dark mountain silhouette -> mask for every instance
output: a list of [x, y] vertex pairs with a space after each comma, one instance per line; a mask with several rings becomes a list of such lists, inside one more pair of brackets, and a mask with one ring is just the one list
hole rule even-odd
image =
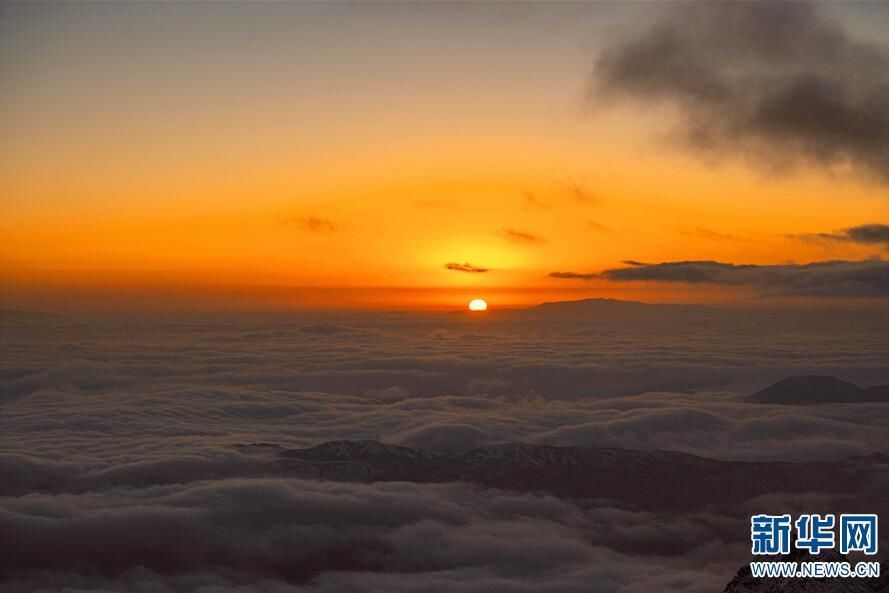
[[662, 305], [653, 305], [637, 301], [631, 301], [607, 298], [590, 298], [570, 301], [557, 301], [545, 302], [530, 308], [526, 310], [541, 312], [583, 312], [593, 310], [604, 310], [608, 309], [626, 311], [636, 311], [662, 307]]
[[864, 490], [870, 473], [889, 461], [889, 456], [879, 454], [847, 459], [841, 462], [734, 462], [713, 460], [679, 452], [651, 450], [646, 451], [605, 448], [558, 447], [525, 444], [508, 444], [477, 449], [462, 454], [436, 453], [370, 441], [336, 441], [305, 449], [286, 450], [278, 454], [283, 474], [305, 478], [348, 481], [471, 482], [490, 487], [520, 491], [544, 491], [563, 497], [620, 500], [622, 504], [653, 509], [694, 509], [738, 502], [771, 492], [841, 492], [858, 493]]
[[501, 312], [507, 316], [525, 319], [588, 319], [595, 320], [606, 319], [610, 316], [618, 316], [622, 318], [650, 318], [655, 317], [668, 320], [674, 314], [681, 313], [704, 312], [706, 308], [687, 305], [655, 304], [606, 298], [589, 298], [578, 300], [545, 302], [535, 306]]
[[780, 404], [789, 405], [835, 403], [877, 402], [889, 402], [889, 385], [863, 388], [851, 383], [832, 376], [810, 375], [804, 375], [785, 378], [747, 397], [747, 401], [755, 403]]

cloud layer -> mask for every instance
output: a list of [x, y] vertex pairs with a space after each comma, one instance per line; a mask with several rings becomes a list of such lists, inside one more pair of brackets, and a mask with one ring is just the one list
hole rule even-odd
[[[831, 374], [863, 385], [889, 384], [889, 337], [885, 314], [861, 312], [724, 311], [694, 308], [647, 308], [642, 304], [626, 312], [590, 315], [589, 319], [491, 315], [484, 323], [454, 315], [348, 315], [199, 322], [103, 324], [85, 326], [77, 323], [3, 329], [0, 431], [9, 438], [1, 451], [51, 460], [101, 462], [106, 448], [126, 450], [115, 462], [145, 462], [170, 453], [202, 455], [238, 443], [269, 442], [291, 447], [344, 438], [376, 439], [424, 448], [468, 448], [511, 440], [546, 444], [667, 448], [726, 458], [815, 458], [868, 452], [874, 448], [873, 434], [885, 419], [881, 407], [869, 404], [807, 409], [740, 404], [742, 397], [788, 375]], [[765, 435], [754, 426], [771, 427], [784, 445], [757, 447]]]
[[[735, 568], [733, 558], [745, 554], [743, 519], [705, 515], [663, 515], [606, 507], [591, 509], [549, 496], [482, 490], [467, 485], [339, 484], [283, 479], [228, 479], [134, 489], [109, 489], [80, 494], [36, 494], [22, 499], [4, 499], [0, 523], [5, 552], [0, 558], [1, 592], [66, 590], [89, 591], [274, 591], [513, 592], [582, 590], [591, 581], [604, 593], [648, 591], [655, 583], [664, 592], [704, 593], [720, 588]], [[640, 553], [648, 559], [644, 565], [637, 560]]]
[[679, 450], [724, 459], [836, 459], [885, 449], [889, 404], [778, 406], [744, 403], [742, 395], [787, 374], [823, 372], [866, 383], [889, 382], [886, 319], [855, 312], [855, 316], [671, 309], [668, 319], [622, 315], [565, 320], [525, 314], [489, 316], [484, 324], [456, 315], [340, 315], [124, 320], [93, 323], [65, 318], [5, 325], [0, 333], [0, 549], [0, 591], [153, 591], [162, 593], [391, 591], [396, 592], [550, 592], [586, 589], [591, 581], [604, 593], [701, 593], [719, 590], [749, 557], [746, 518], [765, 509], [825, 512], [851, 503], [820, 493], [770, 497], [697, 513], [659, 513], [648, 509], [488, 489], [467, 484], [331, 483], [282, 478], [269, 452], [339, 439], [374, 439], [434, 450], [463, 450], [505, 442]]

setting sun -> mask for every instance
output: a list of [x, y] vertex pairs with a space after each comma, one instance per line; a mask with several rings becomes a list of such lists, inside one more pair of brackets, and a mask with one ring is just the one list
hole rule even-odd
[[474, 311], [483, 311], [487, 310], [488, 306], [487, 301], [480, 299], [473, 299], [468, 305], [469, 310]]

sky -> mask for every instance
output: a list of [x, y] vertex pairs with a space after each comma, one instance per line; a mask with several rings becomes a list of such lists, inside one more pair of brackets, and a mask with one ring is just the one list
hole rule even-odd
[[790, 4], [542, 3], [2, 3], [0, 20], [0, 284], [0, 307], [15, 309], [271, 309], [290, 308], [457, 309], [476, 296], [503, 307], [592, 296], [660, 302], [817, 302], [863, 297], [879, 303], [889, 292], [889, 176], [888, 47], [881, 35], [889, 26], [889, 6], [881, 3]]

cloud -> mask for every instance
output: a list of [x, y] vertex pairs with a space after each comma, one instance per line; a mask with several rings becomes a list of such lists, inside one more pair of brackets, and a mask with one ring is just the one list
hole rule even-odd
[[[889, 383], [886, 356], [887, 316], [865, 311], [748, 311], [638, 306], [629, 313], [562, 320], [517, 316], [476, 320], [453, 315], [349, 313], [228, 317], [218, 323], [202, 318], [176, 318], [175, 323], [91, 323], [62, 317], [50, 325], [9, 324], [3, 328], [0, 392], [16, 395], [1, 402], [0, 433], [5, 437], [0, 466], [0, 593], [43, 591], [201, 593], [213, 591], [321, 593], [339, 591], [552, 593], [586, 589], [591, 581], [604, 593], [703, 593], [720, 589], [749, 557], [749, 515], [762, 509], [815, 508], [829, 513], [834, 499], [823, 493], [722, 505], [710, 511], [663, 513], [613, 502], [564, 500], [544, 492], [522, 493], [463, 484], [337, 483], [287, 478], [273, 458], [277, 450], [339, 439], [371, 439], [438, 450], [460, 450], [504, 442], [675, 450], [721, 459], [812, 460], [868, 454], [886, 448], [889, 404], [797, 407], [747, 403], [740, 397], [789, 374], [832, 374], [864, 384]], [[867, 500], [858, 506], [883, 512]], [[647, 317], [631, 317], [641, 307]]]
[[866, 224], [843, 229], [830, 233], [819, 233], [796, 235], [792, 236], [809, 240], [849, 242], [867, 245], [878, 245], [889, 249], [889, 225], [879, 224]]
[[566, 184], [566, 187], [569, 193], [574, 199], [576, 201], [583, 204], [592, 204], [598, 202], [599, 199], [596, 193], [584, 185], [571, 181]]
[[889, 225], [875, 224], [868, 224], [849, 228], [844, 231], [845, 236], [850, 240], [856, 242], [870, 244], [885, 244], [889, 245]]
[[[570, 279], [593, 280], [601, 279], [604, 277], [602, 273], [597, 273], [591, 272], [587, 273], [577, 272], [564, 272], [558, 271], [549, 273], [547, 276], [551, 278], [562, 279]], [[624, 260], [622, 263], [629, 266], [645, 266], [650, 265], [645, 263], [632, 260]]]
[[510, 228], [505, 228], [500, 231], [500, 234], [509, 241], [514, 243], [529, 244], [541, 244], [546, 242], [546, 239], [537, 235], [527, 232], [517, 230]]
[[[0, 415], [0, 428], [13, 438], [42, 435], [46, 440], [29, 440], [35, 448], [62, 436], [72, 425], [115, 436], [146, 430], [146, 445], [164, 435], [192, 434], [194, 418], [203, 417], [202, 431], [217, 435], [236, 434], [264, 440], [253, 425], [298, 424], [306, 440], [341, 436], [325, 414], [325, 398], [363, 414], [369, 392], [389, 401], [437, 396], [538, 397], [550, 400], [573, 400], [654, 391], [732, 389], [748, 393], [789, 375], [831, 373], [864, 385], [889, 382], [889, 368], [881, 355], [886, 346], [873, 337], [889, 331], [885, 315], [863, 311], [783, 311], [779, 317], [766, 310], [715, 313], [707, 308], [663, 308], [641, 306], [600, 314], [594, 310], [566, 318], [537, 319], [534, 310], [505, 313], [481, 324], [449, 315], [391, 317], [373, 314], [277, 315], [256, 319], [236, 316], [222, 325], [184, 325], [181, 332], [136, 325], [125, 349], [113, 328], [91, 328], [89, 335], [62, 320], [44, 343], [33, 338], [32, 330], [4, 327], [7, 344], [0, 369], [0, 403], [7, 415]], [[158, 427], [141, 421], [151, 408], [169, 411], [171, 420]], [[858, 334], [857, 356], [849, 357], [849, 347], [836, 336]], [[30, 418], [9, 415], [8, 406], [43, 412]], [[789, 333], [786, 343], [760, 338]], [[378, 438], [376, 428], [368, 428], [362, 438]], [[129, 427], [110, 421], [127, 417]], [[88, 447], [90, 438], [69, 445]], [[811, 328], [807, 336], [799, 336], [799, 327]], [[806, 357], [797, 356], [804, 344]], [[49, 427], [41, 423], [54, 417]]]
[[712, 241], [719, 241], [736, 240], [739, 238], [734, 235], [714, 230], [705, 226], [685, 227], [680, 229], [680, 233], [686, 236], [695, 237]]
[[588, 280], [597, 279], [601, 277], [599, 273], [587, 273], [565, 272], [552, 272], [548, 274], [548, 277], [560, 279], [579, 279]]
[[288, 223], [292, 224], [305, 231], [318, 234], [326, 234], [341, 230], [341, 225], [327, 218], [312, 216], [307, 216], [288, 219]]
[[693, 284], [717, 284], [754, 287], [761, 290], [764, 295], [803, 296], [889, 296], [889, 262], [879, 260], [849, 261], [838, 260], [798, 264], [771, 265], [737, 264], [703, 260], [699, 261], [680, 261], [649, 264], [627, 260], [629, 267], [610, 269], [597, 273], [552, 272], [549, 276], [554, 278], [591, 280], [604, 279], [614, 281], [651, 281]]
[[543, 209], [547, 208], [547, 204], [538, 197], [537, 195], [530, 191], [524, 191], [523, 194], [527, 203], [534, 207]]
[[889, 183], [889, 57], [886, 48], [855, 39], [840, 24], [828, 18], [816, 4], [792, 2], [768, 3], [699, 3], [681, 11], [667, 10], [648, 30], [623, 37], [602, 51], [595, 65], [593, 97], [597, 100], [619, 97], [675, 105], [679, 111], [679, 135], [689, 147], [707, 154], [743, 155], [770, 169], [804, 162], [822, 166], [849, 167]]
[[[604, 593], [648, 590], [656, 582], [665, 593], [704, 593], [725, 582], [744, 559], [744, 522], [735, 516], [718, 521], [705, 513], [668, 515], [603, 507], [591, 509], [547, 495], [519, 494], [456, 484], [381, 483], [377, 484], [330, 483], [287, 479], [230, 479], [135, 489], [101, 490], [85, 493], [35, 494], [17, 499], [3, 499], [0, 532], [9, 539], [0, 561], [0, 592], [45, 590], [194, 592], [225, 591], [303, 592], [363, 591], [487, 593], [491, 592], [548, 593], [583, 589], [592, 581]], [[720, 542], [706, 551], [698, 549], [698, 541]]]
[[473, 265], [467, 262], [463, 263], [450, 262], [450, 263], [445, 264], [445, 268], [449, 270], [454, 271], [470, 273], [486, 273], [490, 271], [488, 268], [481, 267]]
[[[0, 394], [16, 388], [16, 397], [0, 402], [0, 431], [9, 443], [4, 451], [28, 484], [54, 484], [68, 476], [66, 467], [36, 463], [40, 460], [66, 460], [88, 473], [88, 483], [140, 482], [144, 478], [177, 480], [189, 475], [208, 479], [244, 471], [245, 459], [222, 453], [234, 444], [270, 442], [288, 447], [346, 438], [382, 439], [425, 447], [459, 448], [470, 444], [514, 441], [677, 449], [709, 456], [747, 457], [816, 457], [839, 452], [869, 452], [884, 434], [889, 406], [862, 405], [801, 411], [770, 406], [740, 406], [718, 394], [728, 391], [742, 397], [790, 375], [833, 375], [862, 385], [889, 384], [889, 371], [884, 354], [888, 319], [878, 311], [714, 311], [708, 308], [638, 306], [566, 319], [494, 318], [484, 324], [454, 316], [318, 315], [304, 319], [282, 316], [250, 322], [211, 324], [181, 321], [169, 326], [129, 325], [125, 349], [117, 326], [59, 325], [47, 331], [5, 327], [6, 348], [0, 371]], [[844, 432], [775, 432], [782, 445], [759, 448], [754, 441], [724, 429], [776, 413], [842, 420]], [[724, 437], [692, 431], [690, 418], [709, 418]], [[0, 485], [19, 491], [28, 487], [7, 477]], [[636, 395], [662, 391], [661, 397]]]

